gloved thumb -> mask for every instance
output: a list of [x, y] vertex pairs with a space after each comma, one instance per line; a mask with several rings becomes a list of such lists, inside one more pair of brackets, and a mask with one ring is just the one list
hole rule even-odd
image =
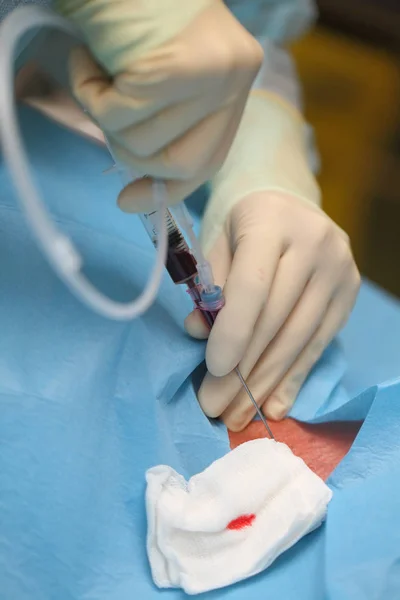
[[189, 335], [195, 339], [202, 340], [208, 339], [209, 334], [210, 330], [199, 309], [195, 309], [195, 310], [191, 312], [185, 320], [184, 325], [186, 330]]

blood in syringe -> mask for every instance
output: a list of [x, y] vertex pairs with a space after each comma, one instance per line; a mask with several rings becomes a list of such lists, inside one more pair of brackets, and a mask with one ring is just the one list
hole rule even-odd
[[166, 267], [171, 277], [175, 284], [187, 283], [189, 280], [193, 280], [197, 274], [197, 267], [195, 259], [189, 250], [183, 237], [177, 229], [168, 228], [168, 245]]

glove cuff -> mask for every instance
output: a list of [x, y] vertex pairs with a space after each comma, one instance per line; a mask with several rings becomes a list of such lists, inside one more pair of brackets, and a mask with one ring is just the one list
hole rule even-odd
[[260, 90], [253, 90], [249, 98], [237, 135], [223, 167], [211, 182], [211, 195], [204, 217], [202, 235], [203, 248], [208, 252], [221, 232], [227, 216], [236, 203], [254, 192], [279, 192], [292, 195], [318, 208], [320, 204], [320, 192], [309, 164], [307, 142], [308, 135], [307, 126], [301, 115], [296, 109], [276, 95]]

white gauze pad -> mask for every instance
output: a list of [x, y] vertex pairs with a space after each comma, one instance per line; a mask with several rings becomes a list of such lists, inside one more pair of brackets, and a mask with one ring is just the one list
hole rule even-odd
[[168, 466], [157, 466], [147, 472], [146, 504], [148, 523], [147, 550], [154, 582], [160, 588], [181, 588], [188, 594], [196, 594], [223, 587], [254, 575], [267, 568], [281, 554], [308, 533], [322, 524], [332, 493], [325, 483], [307, 467], [303, 460], [295, 456], [285, 444], [266, 439], [259, 439], [243, 444], [188, 481]]

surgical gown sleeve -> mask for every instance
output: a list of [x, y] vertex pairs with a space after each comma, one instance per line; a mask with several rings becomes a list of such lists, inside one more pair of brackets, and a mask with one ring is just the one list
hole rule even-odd
[[[264, 51], [264, 62], [252, 89], [260, 89], [278, 96], [297, 108], [301, 113], [302, 109], [302, 99], [301, 88], [294, 63], [287, 46], [307, 32], [314, 24], [318, 14], [314, 0], [227, 0], [226, 3], [235, 16], [260, 42]], [[312, 171], [317, 172], [319, 165], [319, 161], [315, 147], [312, 129], [305, 123], [305, 134], [307, 138], [308, 159]]]
[[238, 20], [256, 37], [263, 47], [265, 54], [265, 59], [258, 77], [255, 82], [254, 87], [276, 93], [293, 104], [298, 108], [301, 108], [301, 95], [295, 68], [289, 52], [285, 50], [285, 46], [302, 36], [314, 23], [317, 15], [316, 7], [313, 0], [227, 0], [226, 4]]
[[42, 6], [49, 6], [52, 4], [52, 0], [5, 0], [0, 2], [0, 22], [6, 17], [8, 13], [18, 6], [22, 5], [35, 4]]

